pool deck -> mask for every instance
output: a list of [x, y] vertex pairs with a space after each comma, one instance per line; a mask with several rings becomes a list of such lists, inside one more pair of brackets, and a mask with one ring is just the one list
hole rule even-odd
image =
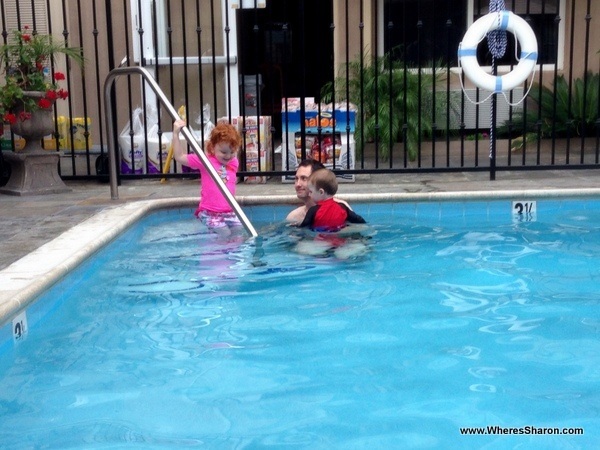
[[[155, 180], [124, 181], [118, 190], [119, 200], [111, 200], [110, 185], [91, 182], [66, 182], [71, 191], [66, 193], [19, 197], [0, 194], [0, 326], [10, 320], [37, 295], [148, 212], [158, 208], [196, 206], [198, 198], [198, 180], [170, 180], [165, 183]], [[478, 198], [522, 198], [600, 196], [600, 172], [596, 170], [500, 172], [492, 182], [487, 172], [467, 173], [359, 175], [354, 183], [340, 183], [338, 197], [354, 202], [364, 200], [429, 201], [456, 200]], [[274, 203], [297, 204], [292, 183], [283, 183], [277, 177], [264, 184], [237, 184], [237, 197], [241, 205], [257, 203]]]

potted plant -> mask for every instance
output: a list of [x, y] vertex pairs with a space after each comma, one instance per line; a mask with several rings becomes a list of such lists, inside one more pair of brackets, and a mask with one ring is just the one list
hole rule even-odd
[[40, 139], [54, 130], [51, 112], [55, 101], [68, 98], [68, 92], [59, 86], [59, 82], [65, 79], [65, 74], [54, 70], [57, 55], [62, 54], [71, 58], [80, 65], [84, 62], [80, 48], [68, 47], [62, 42], [55, 41], [51, 35], [44, 35], [31, 32], [26, 25], [23, 30], [15, 30], [12, 39], [0, 47], [0, 66], [4, 74], [4, 84], [0, 89], [0, 116], [3, 122], [10, 124], [12, 131], [28, 140], [25, 151], [33, 151], [38, 148]]
[[2, 156], [11, 165], [11, 175], [7, 184], [0, 192], [12, 195], [22, 195], [64, 192], [69, 190], [58, 175], [59, 153], [42, 151], [40, 143], [43, 137], [54, 132], [53, 107], [56, 100], [68, 98], [68, 92], [59, 86], [59, 82], [66, 78], [62, 72], [55, 71], [57, 55], [61, 54], [72, 59], [80, 65], [84, 64], [81, 48], [67, 47], [64, 42], [55, 41], [51, 35], [41, 35], [25, 27], [21, 30], [15, 30], [10, 40], [0, 47], [0, 69], [3, 73], [4, 83], [0, 88], [0, 115], [2, 122], [10, 124], [12, 132], [26, 139], [25, 148], [20, 152], [6, 152]]

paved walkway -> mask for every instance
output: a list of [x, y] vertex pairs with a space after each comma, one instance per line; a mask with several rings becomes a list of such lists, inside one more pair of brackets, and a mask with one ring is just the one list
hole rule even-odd
[[[198, 180], [170, 180], [162, 185], [159, 180], [140, 180], [136, 181], [124, 181], [119, 188], [119, 200], [111, 200], [109, 185], [91, 182], [66, 182], [72, 191], [67, 193], [25, 197], [0, 195], [0, 271], [6, 267], [102, 210], [137, 201], [198, 196]], [[357, 194], [414, 193], [504, 191], [521, 191], [563, 189], [588, 189], [600, 187], [600, 171], [588, 170], [567, 171], [499, 172], [496, 180], [490, 181], [487, 172], [475, 173], [364, 175], [358, 175], [355, 183], [341, 183], [338, 194], [342, 198]], [[282, 183], [278, 177], [265, 184], [238, 184], [237, 197], [254, 196], [272, 197], [280, 195], [283, 202], [294, 204], [295, 197], [292, 183]], [[77, 240], [79, 236], [73, 235], [70, 239]]]

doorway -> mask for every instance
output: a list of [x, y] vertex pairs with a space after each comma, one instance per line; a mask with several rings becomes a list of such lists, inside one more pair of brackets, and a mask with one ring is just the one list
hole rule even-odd
[[[333, 0], [267, 0], [266, 9], [241, 9], [237, 11], [238, 49], [240, 79], [245, 81], [239, 98], [244, 99], [245, 90], [256, 89], [260, 115], [272, 115], [276, 131], [281, 133], [281, 97], [314, 97], [319, 100], [321, 88], [326, 83], [334, 78], [333, 29]], [[256, 86], [257, 79], [256, 74], [260, 74], [258, 81], [261, 86]]]

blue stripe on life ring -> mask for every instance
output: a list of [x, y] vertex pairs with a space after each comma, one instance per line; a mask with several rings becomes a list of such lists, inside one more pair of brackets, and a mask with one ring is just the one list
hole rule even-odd
[[522, 52], [520, 56], [520, 59], [524, 59], [537, 60], [538, 56], [538, 53], [536, 52]]
[[498, 76], [496, 76], [495, 79], [496, 84], [495, 85], [495, 91], [493, 92], [497, 93], [502, 92], [502, 77]]
[[458, 57], [460, 58], [468, 56], [476, 56], [477, 54], [477, 49], [475, 48], [466, 48], [468, 49], [459, 48], [458, 53]]
[[509, 20], [510, 16], [510, 11], [505, 10], [503, 11], [502, 12], [502, 18], [499, 29], [502, 30], [507, 30]]

